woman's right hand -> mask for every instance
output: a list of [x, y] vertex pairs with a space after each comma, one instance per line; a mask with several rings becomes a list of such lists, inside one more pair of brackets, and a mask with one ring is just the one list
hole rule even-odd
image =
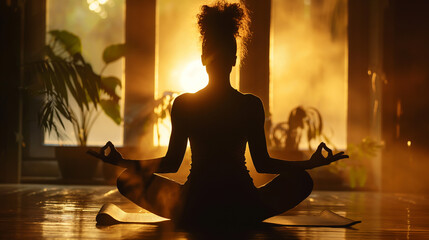
[[118, 165], [119, 161], [123, 160], [123, 159], [122, 155], [118, 152], [114, 145], [109, 141], [101, 148], [100, 148], [99, 152], [94, 151], [92, 150], [88, 150], [87, 153], [95, 157], [100, 159], [104, 162], [109, 163], [114, 165]]

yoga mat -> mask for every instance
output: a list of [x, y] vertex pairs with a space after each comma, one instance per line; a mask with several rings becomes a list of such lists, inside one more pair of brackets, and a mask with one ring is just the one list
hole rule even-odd
[[362, 221], [356, 221], [339, 215], [329, 210], [324, 210], [318, 215], [298, 215], [294, 216], [282, 215], [274, 216], [263, 221], [269, 223], [280, 225], [289, 226], [296, 226], [319, 227], [348, 227], [361, 222]]
[[[300, 215], [296, 216], [279, 215], [267, 219], [263, 222], [286, 226], [328, 227], [347, 227], [362, 222], [346, 218], [334, 213], [334, 212], [327, 210], [323, 210], [319, 215], [313, 216]], [[121, 223], [139, 223], [143, 224], [164, 222], [170, 220], [149, 212], [139, 213], [129, 213], [124, 211], [116, 205], [109, 203], [103, 205], [96, 217], [97, 223], [101, 225], [109, 225]]]
[[124, 211], [120, 208], [114, 204], [110, 203], [105, 203], [101, 208], [96, 217], [97, 224], [106, 225], [110, 225], [120, 223], [158, 223], [166, 221], [170, 220], [149, 212], [139, 213], [129, 213]]

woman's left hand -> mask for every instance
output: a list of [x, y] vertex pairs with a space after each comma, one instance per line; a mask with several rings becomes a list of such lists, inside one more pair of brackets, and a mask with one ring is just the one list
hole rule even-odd
[[[309, 165], [311, 165], [307, 168], [310, 169], [321, 166], [328, 165], [333, 162], [337, 161], [341, 159], [349, 158], [349, 156], [344, 154], [344, 152], [340, 152], [334, 155], [333, 154], [332, 150], [326, 146], [326, 144], [322, 142], [323, 143], [320, 143], [317, 149], [308, 161]], [[327, 157], [323, 157], [322, 150], [324, 149], [327, 151], [328, 155]]]

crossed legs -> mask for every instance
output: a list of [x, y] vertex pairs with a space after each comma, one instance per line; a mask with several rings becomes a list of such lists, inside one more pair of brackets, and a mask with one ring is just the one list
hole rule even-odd
[[[181, 212], [184, 208], [187, 190], [186, 185], [182, 185], [172, 180], [153, 173], [143, 173], [140, 171], [126, 169], [119, 177], [117, 181], [117, 187], [120, 193], [133, 202], [145, 209], [163, 217], [169, 218], [174, 220], [177, 216], [181, 216]], [[257, 214], [256, 219], [261, 220], [280, 214], [296, 206], [310, 195], [313, 188], [313, 182], [309, 174], [305, 170], [300, 170], [281, 174], [263, 186], [257, 189], [258, 193], [258, 199], [248, 200], [255, 201], [254, 205], [261, 211], [254, 211], [254, 209], [249, 209], [249, 213], [253, 211]]]
[[173, 219], [175, 215], [175, 211], [182, 209], [181, 192], [182, 194], [184, 186], [172, 180], [153, 173], [143, 173], [139, 171], [127, 169], [117, 178], [117, 187], [119, 192], [134, 203], [143, 208], [162, 217]]
[[262, 217], [265, 219], [285, 212], [293, 208], [308, 197], [311, 193], [313, 189], [313, 181], [310, 175], [304, 170], [299, 170], [286, 173], [280, 174], [273, 179], [273, 180], [258, 188], [260, 199], [261, 197], [262, 202], [266, 208], [265, 215]]

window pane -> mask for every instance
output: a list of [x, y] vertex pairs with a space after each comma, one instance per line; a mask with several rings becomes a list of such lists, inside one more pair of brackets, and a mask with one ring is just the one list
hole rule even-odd
[[[99, 73], [103, 71], [102, 76], [114, 76], [120, 79], [124, 86], [124, 61], [123, 59], [110, 64], [103, 72], [104, 64], [102, 57], [103, 49], [111, 44], [124, 43], [125, 39], [125, 0], [75, 0], [71, 1], [57, 0], [47, 0], [47, 31], [54, 30], [66, 30], [75, 34], [80, 37], [82, 45], [82, 53], [84, 58], [92, 65], [94, 72]], [[118, 126], [101, 111], [91, 130], [88, 139], [88, 145], [100, 145], [109, 140], [120, 146], [123, 142], [123, 128], [122, 124]], [[45, 144], [76, 144], [75, 136], [72, 125], [67, 122], [66, 127], [66, 138], [58, 140], [54, 133], [49, 136], [45, 133]], [[121, 89], [121, 115], [123, 112], [123, 105], [124, 93]], [[78, 109], [76, 104], [74, 109]], [[49, 41], [49, 35], [46, 40]]]
[[[337, 148], [346, 148], [347, 97], [347, 0], [272, 0], [271, 32], [271, 51], [270, 55], [271, 73], [271, 109], [273, 124], [287, 121], [291, 110], [300, 105], [314, 107], [319, 110], [323, 118], [324, 132]], [[304, 138], [299, 148], [306, 148], [307, 144]]]

